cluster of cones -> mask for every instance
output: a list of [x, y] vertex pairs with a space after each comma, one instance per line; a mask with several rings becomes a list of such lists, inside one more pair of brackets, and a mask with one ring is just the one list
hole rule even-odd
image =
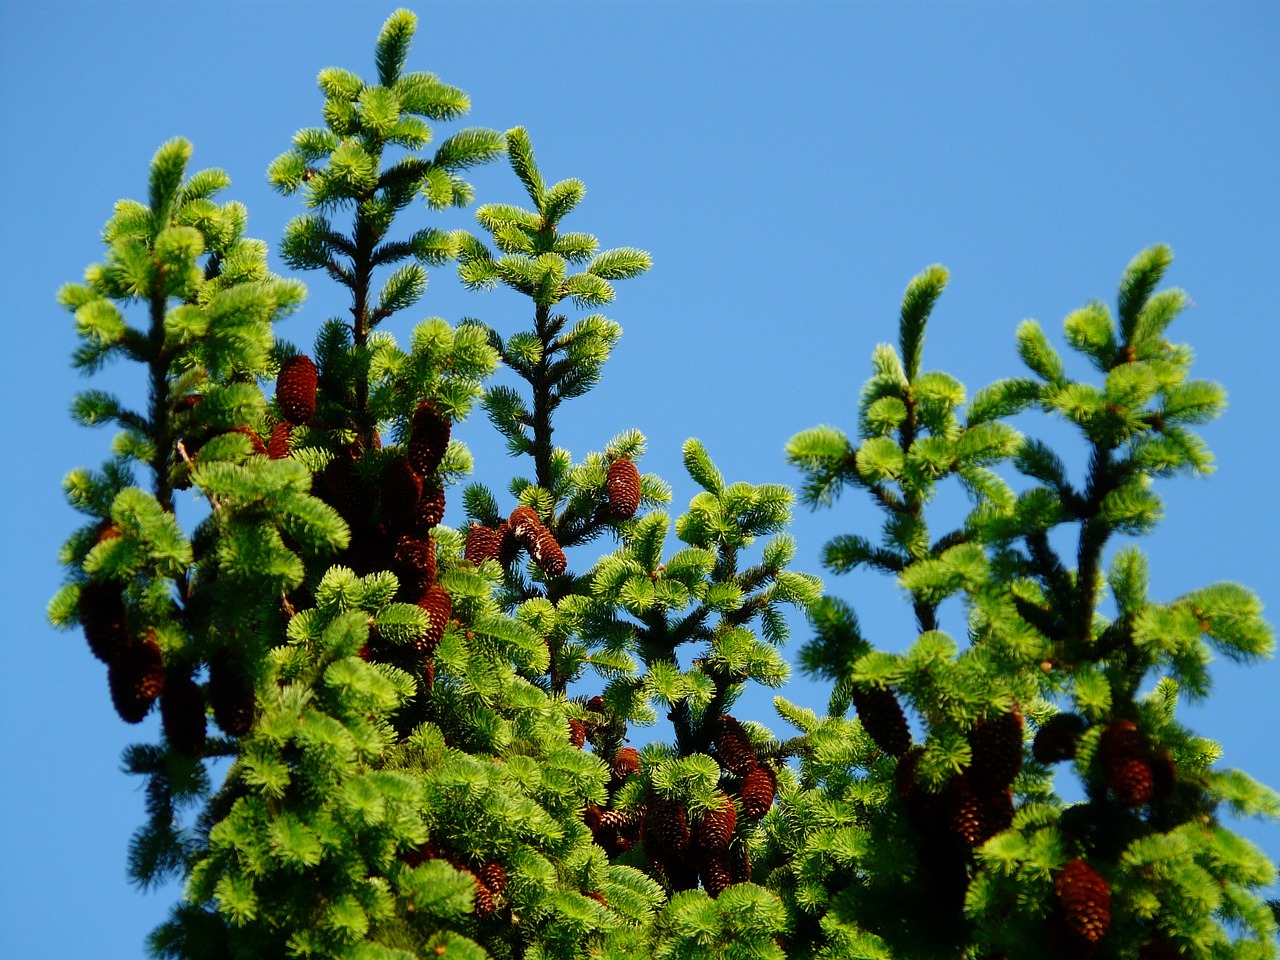
[[475, 886], [474, 900], [476, 916], [484, 918], [494, 914], [506, 892], [507, 880], [505, 869], [496, 861], [487, 861], [477, 867], [468, 866], [462, 859], [451, 853], [440, 849], [429, 840], [401, 858], [409, 867], [415, 867], [429, 860], [444, 860], [460, 872], [471, 877]]
[[496, 559], [503, 567], [509, 567], [523, 548], [547, 577], [560, 577], [567, 569], [567, 558], [552, 532], [543, 525], [535, 510], [527, 506], [519, 506], [513, 510], [509, 518], [496, 528], [473, 523], [467, 531], [463, 557], [469, 562], [478, 565], [489, 559]]
[[[206, 690], [193, 679], [193, 670], [174, 662], [167, 665], [154, 629], [148, 626], [138, 637], [129, 628], [123, 588], [118, 584], [93, 579], [82, 588], [79, 601], [79, 615], [91, 652], [108, 665], [108, 684], [113, 706], [125, 723], [140, 723], [159, 699], [163, 731], [170, 746], [188, 756], [199, 757], [204, 749], [207, 729]], [[253, 688], [243, 672], [224, 651], [211, 658], [207, 694], [219, 727], [230, 736], [243, 736], [252, 725], [255, 703]]]
[[[1126, 807], [1141, 807], [1167, 798], [1172, 794], [1176, 779], [1176, 766], [1166, 753], [1157, 753], [1134, 721], [1129, 719], [1116, 719], [1107, 724], [1099, 737], [1096, 754], [1097, 767], [1109, 790], [1119, 804]], [[1076, 714], [1062, 713], [1052, 717], [1041, 726], [1033, 745], [1033, 756], [1040, 762], [1049, 764], [1074, 759], [1079, 738], [1087, 728], [1087, 722]]]
[[[758, 821], [772, 805], [777, 784], [775, 771], [760, 763], [743, 728], [731, 717], [722, 717], [714, 744], [721, 763], [730, 773], [728, 780], [737, 784], [736, 797], [725, 791], [717, 792], [714, 807], [693, 816], [681, 802], [650, 791], [644, 803], [635, 810], [622, 812], [589, 805], [583, 815], [597, 843], [613, 857], [641, 845], [652, 865], [673, 891], [693, 889], [700, 883], [713, 899], [730, 885], [750, 880], [750, 864], [745, 845], [737, 836], [739, 824]], [[611, 764], [610, 797], [629, 777], [642, 772], [639, 754], [634, 748], [618, 749]], [[576, 740], [576, 727], [570, 731]]]

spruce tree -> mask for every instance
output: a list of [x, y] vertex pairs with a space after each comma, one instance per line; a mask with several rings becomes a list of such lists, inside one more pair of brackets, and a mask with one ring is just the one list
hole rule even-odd
[[[129, 748], [125, 767], [147, 781], [147, 817], [131, 844], [130, 874], [144, 886], [180, 877], [185, 896], [150, 940], [152, 955], [171, 958], [662, 957], [1272, 957], [1275, 918], [1257, 892], [1275, 878], [1267, 858], [1220, 823], [1220, 813], [1278, 815], [1277, 796], [1241, 773], [1215, 767], [1220, 750], [1175, 720], [1176, 700], [1207, 695], [1210, 649], [1242, 661], [1269, 654], [1273, 639], [1252, 593], [1224, 583], [1163, 604], [1149, 599], [1143, 555], [1132, 546], [1107, 554], [1112, 535], [1144, 533], [1160, 518], [1153, 478], [1209, 470], [1212, 458], [1190, 427], [1220, 412], [1221, 388], [1188, 378], [1190, 350], [1163, 339], [1186, 295], [1157, 289], [1170, 256], [1149, 249], [1124, 274], [1116, 319], [1098, 302], [1067, 317], [1066, 339], [1102, 373], [1102, 385], [1076, 380], [1034, 323], [1017, 332], [1031, 376], [1001, 381], [967, 399], [959, 380], [922, 368], [925, 327], [947, 274], [932, 267], [908, 286], [897, 345], [877, 348], [854, 442], [832, 427], [802, 433], [789, 446], [807, 504], [829, 507], [846, 486], [866, 489], [887, 515], [880, 545], [858, 534], [834, 537], [823, 558], [834, 574], [865, 565], [893, 574], [911, 596], [920, 636], [904, 655], [873, 650], [850, 607], [795, 570], [787, 487], [726, 481], [699, 440], [686, 442], [683, 463], [701, 492], [673, 519], [669, 484], [641, 470], [647, 440], [625, 424], [580, 458], [554, 443], [557, 411], [597, 385], [622, 328], [602, 313], [620, 283], [649, 270], [649, 254], [565, 226], [586, 191], [578, 179], [545, 180], [526, 130], [459, 129], [431, 149], [433, 127], [465, 116], [467, 95], [430, 74], [406, 70], [416, 18], [402, 9], [388, 19], [375, 44], [376, 83], [336, 67], [320, 72], [323, 125], [301, 130], [267, 173], [274, 188], [304, 202], [280, 244], [286, 266], [346, 289], [351, 316], [321, 322], [308, 351], [276, 337], [275, 323], [302, 306], [303, 284], [271, 275], [240, 203], [214, 201], [230, 182], [219, 170], [189, 171], [192, 146], [173, 139], [152, 160], [147, 202], [120, 201], [104, 231], [105, 260], [59, 292], [82, 340], [73, 362], [90, 374], [115, 357], [143, 364], [150, 393], [143, 411], [93, 389], [74, 400], [80, 422], [119, 428], [109, 463], [67, 477], [68, 498], [88, 519], [62, 552], [69, 579], [49, 608], [56, 625], [82, 628], [121, 719], [135, 724], [158, 708], [163, 740]], [[800, 651], [804, 668], [834, 684], [826, 716], [778, 697], [778, 713], [799, 732], [785, 741], [730, 712], [749, 685], [783, 686], [789, 611], [807, 613], [815, 635]], [[469, 289], [508, 288], [530, 302], [523, 316], [419, 321], [402, 347], [383, 325], [423, 299], [429, 269], [452, 266]], [[403, 227], [414, 216], [472, 204], [466, 170], [502, 157], [524, 197], [477, 206], [478, 231]], [[1083, 481], [1044, 443], [1025, 438], [1008, 420], [1036, 408], [1080, 428], [1092, 453]], [[459, 436], [478, 405], [528, 472], [504, 478], [504, 464], [477, 465]], [[975, 504], [956, 530], [930, 533], [927, 508], [940, 483], [955, 475]], [[953, 597], [966, 605], [966, 643], [943, 634], [939, 608]], [[1069, 760], [1087, 799], [1063, 801], [1053, 778]], [[456, 498], [469, 523], [453, 530], [442, 519]]]

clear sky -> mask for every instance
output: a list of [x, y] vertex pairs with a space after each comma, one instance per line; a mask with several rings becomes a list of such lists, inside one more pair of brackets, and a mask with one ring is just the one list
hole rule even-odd
[[[1187, 289], [1197, 305], [1171, 331], [1197, 348], [1197, 375], [1223, 381], [1232, 401], [1225, 418], [1203, 430], [1220, 466], [1213, 479], [1165, 482], [1168, 521], [1143, 543], [1152, 555], [1153, 596], [1164, 600], [1216, 580], [1240, 581], [1280, 608], [1274, 379], [1280, 344], [1272, 277], [1279, 259], [1280, 6], [1265, 3], [1001, 4], [423, 2], [410, 68], [430, 70], [472, 95], [472, 125], [528, 128], [546, 176], [584, 179], [590, 194], [568, 223], [612, 246], [641, 246], [654, 256], [650, 274], [622, 284], [609, 312], [627, 331], [597, 391], [567, 408], [557, 438], [580, 456], [633, 425], [651, 440], [643, 467], [672, 481], [679, 510], [694, 492], [679, 465], [681, 441], [700, 436], [730, 480], [795, 483], [782, 449], [794, 432], [826, 421], [854, 430], [856, 401], [874, 343], [895, 338], [896, 308], [908, 279], [934, 261], [953, 273], [930, 328], [924, 361], [976, 386], [1019, 371], [1012, 334], [1021, 318], [1037, 317], [1056, 335], [1065, 314], [1095, 296], [1110, 301], [1128, 259], [1152, 242], [1168, 242], [1178, 255], [1167, 281]], [[157, 727], [127, 728], [111, 711], [103, 670], [79, 636], [49, 629], [43, 609], [61, 580], [56, 550], [77, 521], [60, 496], [61, 476], [104, 459], [109, 436], [73, 426], [65, 410], [82, 381], [69, 368], [73, 326], [52, 295], [103, 254], [97, 235], [118, 197], [145, 198], [146, 164], [160, 142], [179, 134], [195, 142], [194, 167], [222, 166], [250, 211], [250, 233], [274, 245], [299, 202], [269, 192], [263, 171], [298, 128], [320, 123], [316, 72], [333, 64], [373, 77], [372, 42], [393, 3], [29, 3], [0, 1], [0, 181], [5, 187], [0, 273], [8, 299], [0, 394], [5, 410], [4, 585], [8, 597], [0, 723], [0, 954], [24, 960], [135, 958], [177, 892], [135, 893], [123, 878], [126, 845], [144, 810], [139, 785], [119, 772], [120, 749]], [[1280, 786], [1280, 665], [1218, 666], [1216, 696], [1183, 718], [1225, 744], [1226, 762]], [[830, 591], [853, 602], [875, 642], [896, 650], [911, 638], [911, 619], [896, 586], [872, 575], [825, 578]], [[391, 329], [401, 337], [422, 316], [477, 316], [506, 332], [525, 322], [515, 297], [467, 294], [441, 269], [422, 303]], [[798, 569], [818, 573], [820, 544], [838, 532], [876, 533], [877, 515], [849, 496], [830, 512], [797, 511]], [[346, 306], [323, 277], [308, 274], [309, 304], [279, 332], [305, 347], [322, 320]], [[513, 470], [488, 424], [476, 417], [458, 432], [478, 456], [478, 475], [500, 490]], [[515, 178], [500, 164], [473, 178], [482, 201], [520, 201]], [[137, 371], [120, 365], [93, 384], [140, 395]], [[1246, 824], [1245, 833], [1280, 860], [1280, 826]], [[790, 695], [820, 708], [826, 690], [798, 683]], [[413, 224], [464, 225], [470, 214], [431, 219], [419, 211]], [[782, 729], [762, 697], [746, 713]]]

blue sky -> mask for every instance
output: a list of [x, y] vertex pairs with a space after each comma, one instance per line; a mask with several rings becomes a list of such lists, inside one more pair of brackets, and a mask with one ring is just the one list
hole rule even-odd
[[[953, 274], [930, 328], [924, 360], [975, 387], [1018, 371], [1012, 332], [1025, 316], [1058, 333], [1063, 315], [1095, 296], [1110, 301], [1128, 259], [1153, 241], [1171, 244], [1177, 256], [1167, 281], [1187, 289], [1197, 304], [1172, 331], [1197, 349], [1197, 375], [1224, 382], [1232, 401], [1225, 418], [1203, 430], [1220, 466], [1213, 479], [1165, 482], [1168, 521], [1143, 543], [1152, 556], [1153, 595], [1164, 600], [1218, 579], [1244, 582], [1277, 609], [1274, 374], [1280, 347], [1271, 277], [1280, 254], [1278, 7], [1272, 4], [547, 3], [424, 3], [410, 68], [430, 70], [472, 95], [472, 125], [528, 128], [546, 176], [584, 179], [589, 196], [569, 222], [611, 246], [642, 246], [655, 258], [648, 276], [623, 283], [609, 312], [626, 332], [598, 390], [566, 409], [557, 439], [580, 456], [632, 425], [650, 438], [644, 466], [673, 482], [677, 509], [695, 492], [679, 466], [683, 439], [700, 436], [730, 480], [795, 483], [781, 451], [794, 432], [824, 422], [850, 428], [874, 343], [895, 338], [896, 308], [908, 279], [935, 261]], [[4, 582], [10, 597], [0, 721], [0, 923], [7, 956], [133, 958], [176, 893], [136, 894], [123, 878], [126, 844], [143, 811], [139, 785], [119, 772], [120, 749], [139, 735], [111, 712], [102, 668], [78, 636], [49, 629], [43, 608], [60, 581], [56, 550], [75, 522], [58, 486], [68, 469], [101, 462], [110, 437], [74, 426], [65, 412], [81, 381], [69, 368], [73, 328], [52, 294], [102, 255], [97, 234], [118, 197], [144, 197], [146, 164], [160, 142], [179, 134], [195, 142], [194, 167], [222, 166], [250, 211], [250, 233], [274, 245], [299, 204], [268, 191], [263, 171], [298, 128], [320, 122], [315, 73], [332, 64], [373, 76], [372, 43], [391, 3], [17, 3], [0, 4], [1, 180], [7, 187], [0, 262], [9, 303], [0, 391], [5, 410]], [[1226, 762], [1280, 786], [1280, 750], [1275, 741], [1280, 665], [1217, 666], [1217, 695], [1183, 717], [1226, 746]], [[895, 586], [869, 574], [826, 579], [830, 591], [852, 601], [876, 642], [894, 650], [910, 639], [911, 618]], [[426, 299], [391, 331], [402, 336], [422, 316], [477, 316], [505, 331], [525, 321], [515, 297], [464, 294], [447, 271], [435, 271]], [[849, 497], [830, 512], [797, 511], [798, 569], [818, 573], [820, 544], [838, 532], [876, 533], [877, 515]], [[308, 274], [309, 304], [278, 332], [306, 346], [321, 321], [346, 306], [323, 278]], [[486, 422], [475, 418], [459, 432], [478, 456], [478, 475], [502, 489], [513, 468]], [[500, 164], [474, 177], [482, 201], [519, 201], [515, 178]], [[120, 365], [93, 384], [140, 394], [137, 373]], [[1280, 860], [1280, 827], [1247, 824], [1245, 832]], [[470, 214], [430, 219], [419, 211], [413, 224], [465, 225]], [[797, 683], [790, 696], [820, 702], [825, 690]], [[748, 714], [781, 727], [761, 698]]]

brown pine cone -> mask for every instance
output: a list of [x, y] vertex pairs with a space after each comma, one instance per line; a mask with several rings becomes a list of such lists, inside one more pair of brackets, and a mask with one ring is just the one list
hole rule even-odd
[[989, 834], [983, 816], [982, 804], [970, 778], [963, 774], [953, 778], [949, 783], [945, 794], [948, 813], [948, 831], [968, 846], [973, 847], [983, 842]]
[[515, 537], [520, 546], [532, 554], [535, 547], [537, 537], [544, 528], [542, 523], [536, 512], [529, 506], [518, 506], [512, 512], [506, 523]]
[[729, 715], [723, 715], [720, 720], [718, 731], [714, 739], [715, 747], [721, 763], [726, 769], [738, 776], [745, 776], [758, 766], [758, 760], [747, 734], [739, 722]]
[[450, 421], [440, 412], [433, 400], [420, 403], [413, 417], [407, 451], [410, 462], [422, 477], [428, 478], [434, 475], [440, 464], [447, 448], [451, 432]]
[[1111, 917], [1109, 887], [1100, 874], [1084, 861], [1076, 859], [1068, 862], [1055, 881], [1055, 890], [1063, 911], [1063, 917], [1071, 934], [1086, 944], [1094, 945], [1101, 941], [1109, 928]]
[[979, 793], [980, 811], [987, 838], [994, 836], [1010, 827], [1015, 813], [1015, 806], [1012, 788], [984, 787]]
[[604, 894], [597, 890], [593, 890], [586, 893], [586, 896], [594, 900], [603, 906], [607, 907], [608, 904]]
[[308, 424], [315, 414], [318, 371], [311, 359], [304, 354], [287, 359], [281, 366], [276, 387], [276, 398], [284, 419], [295, 424]]
[[495, 895], [500, 896], [505, 892], [507, 880], [504, 868], [499, 863], [491, 861], [481, 866], [477, 872], [478, 877]]
[[920, 834], [931, 834], [937, 831], [946, 819], [945, 814], [946, 803], [944, 794], [930, 792], [916, 781], [916, 772], [924, 747], [914, 746], [898, 761], [895, 773], [895, 782], [897, 793], [902, 800], [910, 823]]
[[440, 524], [444, 516], [446, 504], [445, 493], [440, 485], [424, 484], [421, 497], [417, 505], [416, 512], [413, 518], [413, 522], [417, 530], [422, 533], [426, 533]]
[[641, 763], [638, 749], [631, 747], [622, 747], [615, 755], [611, 764], [611, 774], [614, 783], [619, 785], [629, 776], [641, 772]]
[[761, 819], [768, 811], [772, 805], [776, 790], [776, 775], [769, 767], [757, 767], [747, 773], [743, 780], [741, 792], [742, 813], [747, 819], [753, 821]]
[[728, 852], [718, 852], [705, 857], [700, 865], [700, 873], [702, 884], [708, 895], [714, 899], [734, 882]]
[[374, 499], [357, 470], [354, 462], [347, 454], [340, 454], [328, 463], [321, 473], [323, 500], [333, 506], [352, 527], [367, 525], [373, 519], [375, 504]]
[[1078, 739], [1087, 727], [1086, 721], [1075, 713], [1059, 713], [1047, 719], [1041, 726], [1033, 742], [1032, 753], [1038, 763], [1049, 764], [1070, 760], [1075, 757]]
[[475, 877], [475, 910], [476, 916], [482, 919], [492, 915], [496, 910], [496, 903], [494, 893], [483, 881]]
[[709, 811], [704, 815], [698, 826], [697, 839], [701, 848], [707, 851], [723, 851], [727, 849], [734, 834], [737, 822], [737, 811], [732, 798], [720, 793], [720, 807]]
[[125, 722], [135, 724], [142, 721], [164, 689], [165, 676], [162, 652], [154, 637], [154, 631], [149, 630], [147, 636], [120, 649], [108, 668], [108, 679], [111, 698], [116, 711]]
[[586, 727], [583, 722], [575, 718], [569, 718], [568, 722], [569, 730], [569, 742], [576, 748], [580, 749], [585, 745], [586, 739]]
[[209, 664], [208, 696], [215, 721], [223, 732], [232, 737], [242, 737], [252, 728], [256, 706], [255, 692], [242, 665], [234, 660], [231, 653], [224, 649], [215, 654]]
[[894, 694], [886, 688], [852, 686], [852, 699], [860, 720], [867, 733], [880, 749], [891, 756], [900, 757], [911, 747], [911, 735], [905, 715]]
[[273, 429], [266, 446], [266, 451], [269, 458], [275, 460], [287, 458], [290, 453], [290, 445], [292, 426], [289, 422], [285, 421], [276, 425]]
[[421, 476], [414, 469], [406, 457], [401, 456], [394, 459], [382, 477], [380, 496], [382, 521], [396, 528], [404, 527], [412, 523], [423, 491], [423, 482]]
[[403, 586], [413, 593], [420, 596], [425, 588], [435, 582], [437, 573], [435, 541], [431, 537], [420, 538], [406, 533], [398, 539], [394, 555], [395, 562], [395, 571]]
[[253, 449], [253, 453], [257, 455], [267, 455], [269, 450], [257, 433], [249, 427], [245, 425], [240, 425], [233, 428], [231, 432], [235, 432], [247, 437], [250, 441]]
[[752, 868], [748, 849], [745, 843], [738, 843], [731, 846], [730, 851], [730, 863], [734, 883], [750, 882], [752, 875]]
[[547, 577], [557, 577], [563, 574], [567, 567], [567, 560], [566, 556], [552, 534], [544, 526], [536, 536], [533, 548], [530, 552], [533, 559]]
[[97, 659], [109, 663], [116, 658], [120, 650], [128, 644], [125, 606], [123, 600], [123, 589], [119, 584], [98, 580], [91, 580], [81, 588], [78, 604], [78, 613], [90, 650]]
[[614, 461], [607, 470], [606, 491], [608, 511], [612, 519], [620, 520], [629, 519], [635, 515], [639, 506], [641, 495], [640, 475], [634, 464], [628, 459], [623, 458]]
[[653, 859], [664, 859], [674, 855], [683, 855], [688, 849], [690, 838], [690, 832], [685, 811], [679, 803], [663, 798], [655, 798], [649, 802], [643, 826], [643, 837], [646, 851], [659, 854]]
[[449, 594], [438, 585], [432, 583], [418, 600], [418, 604], [428, 615], [428, 626], [426, 634], [418, 641], [420, 652], [428, 656], [433, 653], [440, 641], [452, 615], [452, 603]]
[[968, 738], [972, 754], [972, 760], [969, 772], [977, 785], [997, 789], [1009, 786], [1015, 778], [1023, 760], [1023, 717], [1016, 703], [1013, 711], [979, 722], [970, 733]]
[[478, 566], [488, 559], [498, 559], [500, 544], [500, 537], [498, 532], [486, 526], [473, 523], [468, 530], [464, 552], [464, 560]]
[[1097, 752], [1099, 767], [1107, 784], [1121, 804], [1133, 807], [1145, 805], [1151, 801], [1155, 792], [1155, 777], [1150, 760], [1150, 750], [1145, 737], [1134, 721], [1121, 718], [1109, 724], [1100, 737]]
[[399, 859], [410, 867], [415, 867], [430, 860], [438, 858], [437, 850], [432, 842], [428, 841], [421, 844], [413, 850], [399, 855]]
[[199, 757], [203, 751], [207, 732], [207, 722], [204, 697], [201, 688], [194, 681], [189, 671], [172, 669], [166, 671], [163, 693], [160, 700], [160, 708], [164, 735], [170, 746], [178, 752], [191, 757]]
[[519, 553], [520, 543], [509, 523], [505, 521], [499, 526], [496, 532], [499, 542], [498, 561], [505, 568], [510, 567], [515, 561]]

